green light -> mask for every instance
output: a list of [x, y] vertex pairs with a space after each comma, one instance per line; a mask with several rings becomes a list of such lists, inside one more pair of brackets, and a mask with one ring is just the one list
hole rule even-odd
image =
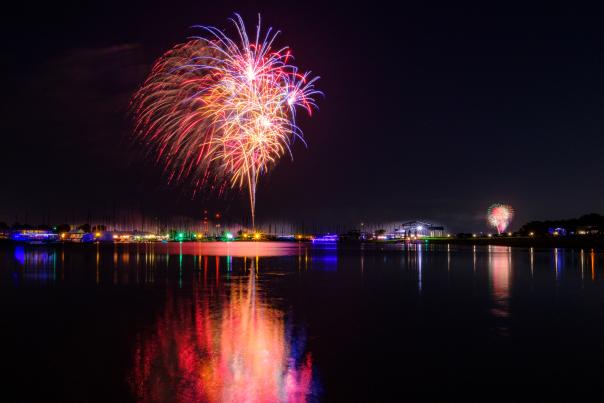
[[233, 239], [233, 237], [232, 233], [228, 232], [225, 235], [226, 239], [230, 239], [229, 240]]

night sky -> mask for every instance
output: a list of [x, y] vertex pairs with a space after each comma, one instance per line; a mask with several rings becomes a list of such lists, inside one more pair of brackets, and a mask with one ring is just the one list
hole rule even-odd
[[327, 95], [318, 101], [320, 109], [311, 119], [300, 119], [309, 147], [296, 142], [293, 163], [287, 157], [260, 183], [256, 210], [260, 221], [276, 220], [356, 226], [360, 223], [399, 221], [416, 218], [442, 223], [453, 231], [486, 230], [484, 215], [490, 203], [511, 203], [517, 211], [513, 229], [529, 220], [572, 217], [591, 212], [604, 213], [603, 159], [604, 135], [604, 27], [601, 10], [576, 9], [550, 4], [541, 8], [498, 8], [397, 6], [372, 2], [366, 4], [280, 1], [274, 4], [261, 2], [144, 2], [104, 1], [97, 4], [51, 2], [43, 7], [22, 2], [22, 10], [7, 11], [2, 26], [3, 45], [0, 152], [0, 221], [60, 222], [113, 211], [139, 210], [148, 215], [200, 217], [204, 207], [238, 220], [248, 215], [246, 193], [218, 200], [213, 194], [195, 198], [182, 189], [165, 186], [160, 170], [146, 162], [127, 140], [133, 125], [127, 111], [131, 94], [143, 80], [155, 58], [196, 31], [189, 27], [197, 23], [231, 29], [226, 20], [237, 10], [252, 28], [260, 11], [264, 22], [283, 31], [279, 44], [291, 46], [298, 66], [322, 77], [317, 86]]

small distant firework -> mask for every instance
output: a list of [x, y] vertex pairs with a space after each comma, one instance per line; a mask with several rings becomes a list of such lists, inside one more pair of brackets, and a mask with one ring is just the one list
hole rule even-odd
[[273, 44], [279, 32], [269, 28], [261, 34], [260, 16], [254, 38], [249, 38], [241, 17], [236, 14], [231, 20], [237, 31], [236, 41], [230, 38], [222, 31], [212, 26], [197, 26], [208, 35], [175, 46], [156, 61], [149, 76], [133, 98], [132, 107], [136, 120], [135, 136], [165, 169], [169, 182], [188, 182], [193, 186], [193, 194], [204, 187], [221, 190], [228, 188], [247, 189], [253, 224], [255, 213], [256, 188], [260, 175], [267, 173], [285, 153], [292, 155], [290, 145], [296, 137], [304, 141], [301, 129], [296, 125], [296, 109], [301, 108], [311, 114], [316, 105], [313, 97], [321, 93], [313, 87], [318, 77], [312, 78], [309, 72], [302, 73], [290, 62], [293, 57], [288, 47], [273, 49]]
[[498, 235], [505, 231], [511, 222], [513, 218], [514, 213], [514, 209], [510, 205], [502, 204], [494, 204], [489, 207], [487, 214], [487, 220], [489, 225], [497, 229]]

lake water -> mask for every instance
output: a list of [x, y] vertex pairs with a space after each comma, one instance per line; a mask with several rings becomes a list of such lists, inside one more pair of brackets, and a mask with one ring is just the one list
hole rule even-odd
[[596, 389], [604, 376], [604, 253], [584, 250], [512, 248], [497, 246], [414, 245], [364, 246], [313, 245], [302, 243], [174, 243], [166, 244], [62, 245], [54, 247], [0, 245], [0, 343], [3, 401], [321, 401], [432, 400], [440, 396], [461, 398], [479, 393], [488, 400], [507, 392], [531, 391], [541, 397], [570, 391]]

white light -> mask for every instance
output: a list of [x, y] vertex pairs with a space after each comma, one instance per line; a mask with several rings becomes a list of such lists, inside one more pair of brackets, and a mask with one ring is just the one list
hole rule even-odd
[[246, 71], [247, 78], [250, 82], [254, 80], [256, 78], [256, 74], [253, 67], [254, 66], [248, 65]]
[[[288, 105], [290, 106], [294, 105], [296, 101], [296, 97], [293, 93], [288, 96], [287, 101]], [[361, 226], [363, 226], [363, 223], [361, 223]]]
[[265, 116], [261, 116], [260, 121], [260, 125], [264, 127], [270, 127], [272, 123], [271, 122], [269, 118]]

